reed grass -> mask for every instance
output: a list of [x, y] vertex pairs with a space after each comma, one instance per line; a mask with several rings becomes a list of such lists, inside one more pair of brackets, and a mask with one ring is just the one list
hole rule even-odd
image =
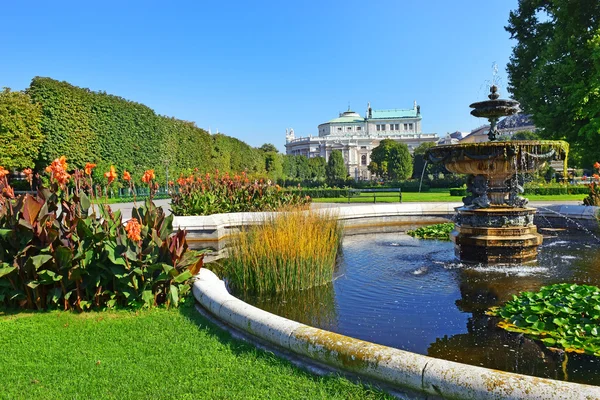
[[251, 294], [276, 293], [295, 290], [300, 290], [328, 283], [332, 281], [336, 259], [342, 236], [342, 229], [333, 215], [327, 215], [313, 211], [288, 211], [276, 215], [262, 225], [252, 226], [232, 240], [228, 258], [224, 262], [223, 273], [234, 292]]

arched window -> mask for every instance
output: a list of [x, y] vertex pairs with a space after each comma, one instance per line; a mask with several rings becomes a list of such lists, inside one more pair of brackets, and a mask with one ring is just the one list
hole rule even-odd
[[361, 165], [366, 166], [367, 164], [367, 157], [364, 153], [362, 156], [361, 154]]

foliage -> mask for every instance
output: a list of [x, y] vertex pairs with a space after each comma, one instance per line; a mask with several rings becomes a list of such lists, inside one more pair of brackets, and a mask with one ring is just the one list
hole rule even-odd
[[371, 162], [368, 167], [370, 172], [386, 180], [402, 180], [407, 179], [412, 176], [413, 168], [412, 160], [407, 145], [390, 139], [383, 139], [378, 146], [373, 149], [371, 155]]
[[265, 166], [265, 170], [268, 175], [271, 179], [276, 180], [283, 176], [283, 156], [276, 152], [268, 152], [264, 154]]
[[273, 185], [271, 181], [262, 179], [251, 180], [244, 171], [241, 175], [231, 176], [227, 173], [220, 175], [218, 169], [214, 175], [207, 173], [203, 175], [196, 173], [191, 174], [185, 179], [182, 175], [177, 181], [179, 186], [178, 192], [172, 196], [171, 209], [175, 215], [208, 215], [220, 213], [256, 211], [272, 211], [288, 207], [305, 206], [310, 202], [310, 198], [297, 193], [287, 192], [277, 185]]
[[422, 239], [431, 239], [446, 240], [450, 240], [450, 234], [454, 228], [454, 223], [440, 223], [417, 228], [416, 230], [411, 230], [407, 231], [408, 235]]
[[332, 186], [344, 181], [348, 175], [348, 173], [343, 157], [341, 150], [333, 150], [331, 152], [325, 169], [327, 182]]
[[500, 308], [492, 308], [487, 314], [503, 318], [498, 326], [508, 331], [522, 333], [537, 340], [541, 340], [546, 346], [560, 347], [569, 352], [585, 353], [600, 356], [600, 288], [594, 286], [563, 283], [543, 287], [537, 292], [522, 292]]
[[307, 196], [312, 199], [319, 198], [337, 198], [342, 197], [347, 198], [349, 193], [349, 189], [345, 188], [312, 188], [310, 189], [302, 188], [300, 189], [285, 189], [291, 193], [295, 193], [300, 196], [304, 197]]
[[583, 201], [584, 205], [591, 206], [600, 206], [600, 186], [598, 182], [600, 179], [600, 162], [594, 162], [594, 168], [596, 172], [591, 178], [595, 180], [588, 185], [589, 193], [587, 197]]
[[15, 169], [21, 169], [34, 167], [34, 163], [37, 159], [40, 146], [44, 138], [40, 129], [40, 123], [42, 116], [41, 106], [38, 104], [34, 104], [26, 93], [11, 91], [6, 87], [0, 93], [0, 147], [2, 150], [0, 153], [0, 164], [10, 170]]
[[265, 143], [258, 149], [266, 153], [272, 152], [277, 153], [278, 151], [276, 147], [276, 146], [271, 143]]
[[[63, 154], [78, 168], [83, 168], [86, 162], [97, 163], [100, 170], [106, 170], [111, 165], [118, 165], [123, 170], [127, 170], [139, 177], [145, 170], [155, 169], [158, 181], [166, 182], [167, 168], [170, 176], [178, 176], [182, 173], [188, 174], [198, 167], [202, 173], [217, 168], [224, 172], [248, 170], [249, 173], [264, 172], [264, 153], [236, 139], [220, 134], [211, 136], [204, 130], [197, 127], [194, 123], [158, 115], [147, 106], [101, 92], [95, 92], [48, 78], [35, 77], [27, 91], [33, 101], [42, 105], [41, 130], [45, 138], [40, 150], [38, 169]], [[94, 175], [95, 180], [102, 183], [102, 175]]]
[[517, 42], [507, 67], [509, 78], [509, 90], [525, 112], [531, 114], [536, 126], [543, 129], [541, 133], [543, 137], [567, 140], [572, 145], [571, 158], [577, 164], [586, 165], [600, 158], [600, 146], [597, 145], [600, 133], [600, 32], [598, 22], [600, 18], [600, 3], [596, 0], [583, 0], [575, 2], [568, 0], [520, 0], [518, 9], [510, 13], [509, 23], [506, 29]]
[[511, 136], [511, 140], [515, 141], [528, 140], [538, 140], [542, 139], [538, 133], [526, 130], [527, 131], [520, 131], [515, 133]]
[[[590, 191], [587, 186], [580, 186], [554, 183], [544, 184], [535, 184], [531, 183], [525, 185], [524, 192], [524, 196], [533, 195], [542, 195], [546, 196], [551, 195], [563, 195], [582, 194], [586, 194]], [[467, 196], [466, 188], [454, 188], [450, 189], [450, 196]]]
[[81, 310], [120, 306], [169, 304], [177, 306], [179, 300], [190, 288], [185, 283], [202, 267], [202, 257], [188, 250], [185, 231], [180, 230], [173, 235], [172, 216], [167, 216], [149, 200], [142, 207], [132, 209], [132, 219], [124, 227], [120, 211], [114, 213], [107, 207], [98, 205], [99, 219], [86, 192], [90, 190], [89, 182], [77, 171], [73, 172], [76, 182], [73, 196], [64, 191], [68, 173], [64, 179], [58, 175], [60, 167], [66, 169], [66, 163], [53, 162], [52, 177], [54, 182], [50, 188], [40, 188], [36, 196], [27, 194], [15, 198], [3, 189], [0, 204], [0, 304], [33, 309], [61, 308]]
[[[428, 149], [436, 146], [436, 142], [423, 142], [413, 150], [413, 166], [412, 179], [420, 179], [423, 174], [423, 168], [425, 165], [425, 154]], [[443, 163], [433, 163], [429, 162], [426, 167], [424, 175], [438, 175], [439, 173], [446, 174], [448, 173]]]
[[341, 229], [335, 217], [308, 211], [310, 212], [289, 212], [281, 213], [260, 226], [252, 226], [233, 240], [228, 257], [225, 261], [223, 272], [233, 290], [246, 293], [271, 293], [304, 289], [332, 282], [337, 252], [341, 242]]

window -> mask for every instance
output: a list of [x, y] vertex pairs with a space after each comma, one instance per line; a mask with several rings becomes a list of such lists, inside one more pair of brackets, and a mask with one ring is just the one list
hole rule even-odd
[[408, 125], [406, 122], [404, 125], [404, 129], [405, 131], [408, 130]]
[[361, 127], [360, 126], [356, 128], [357, 131], [361, 131]]
[[337, 128], [338, 131], [342, 131], [342, 128], [340, 127]]
[[368, 147], [364, 146], [359, 147], [362, 149], [366, 149]]
[[377, 127], [377, 131], [385, 131], [386, 127], [386, 124], [378, 124]]
[[399, 128], [399, 124], [395, 124], [395, 130], [397, 130], [398, 132]]
[[412, 130], [413, 130], [413, 125], [411, 122], [409, 125], [409, 129]]
[[381, 125], [378, 124], [376, 126], [376, 130], [378, 131], [382, 130], [380, 129]]
[[347, 127], [347, 131], [352, 131], [352, 127], [348, 126], [350, 127]]
[[393, 131], [394, 129], [394, 125], [392, 124], [390, 124], [390, 130]]
[[361, 165], [366, 166], [367, 164], [367, 156], [363, 154], [362, 156], [361, 154]]

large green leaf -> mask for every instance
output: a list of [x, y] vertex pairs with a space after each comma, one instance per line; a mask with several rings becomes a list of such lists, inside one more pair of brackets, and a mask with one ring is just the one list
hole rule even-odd
[[[13, 267], [15, 266], [11, 267], [4, 267], [0, 268], [0, 278], [1, 278], [11, 273], [17, 269], [17, 267]], [[1, 265], [9, 265], [5, 263], [4, 263]]]

